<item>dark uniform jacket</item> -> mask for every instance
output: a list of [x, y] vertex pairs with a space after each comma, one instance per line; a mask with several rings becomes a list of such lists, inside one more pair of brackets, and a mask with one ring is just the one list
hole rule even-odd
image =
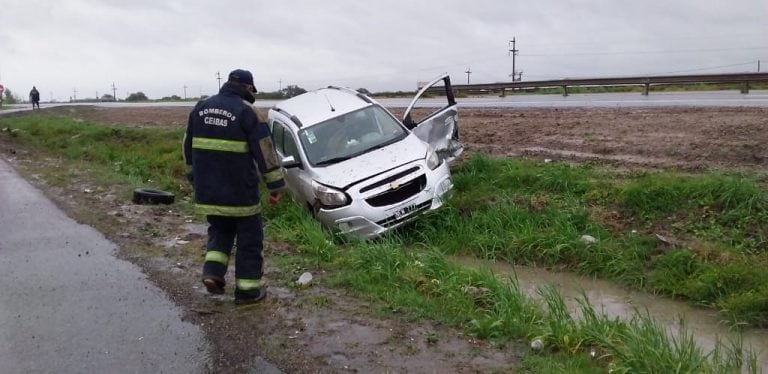
[[260, 213], [260, 200], [258, 184], [261, 176], [270, 192], [281, 189], [285, 186], [280, 162], [274, 150], [271, 135], [266, 123], [260, 121], [254, 107], [243, 99], [245, 95], [245, 89], [237, 84], [226, 83], [218, 94], [198, 103], [190, 114], [183, 144], [185, 162], [192, 167], [196, 207], [198, 213], [206, 215], [232, 216], [237, 217], [254, 215]]

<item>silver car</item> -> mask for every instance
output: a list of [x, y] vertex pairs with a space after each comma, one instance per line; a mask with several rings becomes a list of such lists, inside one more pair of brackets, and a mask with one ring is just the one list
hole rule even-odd
[[[424, 86], [406, 109], [402, 122], [370, 97], [346, 88], [331, 87], [305, 93], [279, 103], [269, 110], [268, 119], [277, 152], [282, 159], [288, 188], [295, 198], [309, 210], [318, 221], [338, 232], [372, 238], [441, 206], [446, 195], [453, 187], [448, 163], [460, 155], [464, 148], [458, 140], [457, 108], [448, 75], [442, 75]], [[416, 103], [427, 91], [431, 92], [441, 88], [445, 89], [446, 104], [422, 119], [415, 120], [412, 112]]]

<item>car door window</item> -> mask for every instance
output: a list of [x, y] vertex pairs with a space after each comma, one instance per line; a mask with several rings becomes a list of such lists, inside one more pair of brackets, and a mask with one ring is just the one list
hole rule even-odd
[[300, 158], [296, 141], [291, 131], [284, 125], [277, 121], [272, 122], [272, 131], [275, 147], [281, 157], [293, 156], [295, 160], [299, 160]]
[[276, 149], [281, 155], [285, 156], [285, 153], [283, 145], [284, 137], [284, 129], [279, 122], [276, 121], [272, 123], [272, 131], [273, 141]]
[[299, 154], [297, 144], [293, 136], [289, 131], [285, 130], [284, 133], [285, 133], [283, 141], [284, 156], [293, 156], [295, 160], [299, 160]]

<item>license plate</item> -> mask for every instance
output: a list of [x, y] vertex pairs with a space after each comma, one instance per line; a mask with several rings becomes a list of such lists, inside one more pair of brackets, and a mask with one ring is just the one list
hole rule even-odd
[[412, 204], [404, 207], [394, 212], [394, 215], [396, 219], [398, 219], [406, 216], [412, 213], [416, 208], [416, 204]]

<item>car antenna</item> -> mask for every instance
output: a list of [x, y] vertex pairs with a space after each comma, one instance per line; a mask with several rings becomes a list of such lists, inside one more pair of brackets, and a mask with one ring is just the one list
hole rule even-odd
[[326, 99], [326, 100], [328, 103], [331, 111], [334, 112], [335, 112], [335, 109], [331, 103], [328, 97], [326, 96], [328, 95], [324, 95]]

